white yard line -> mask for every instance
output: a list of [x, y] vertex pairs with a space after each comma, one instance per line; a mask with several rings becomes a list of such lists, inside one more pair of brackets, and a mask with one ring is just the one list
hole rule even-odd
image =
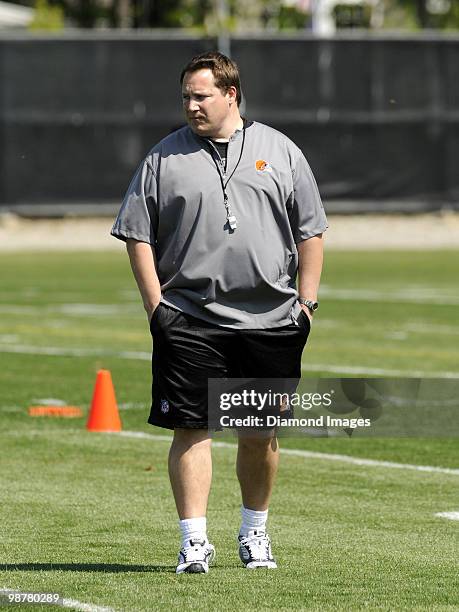
[[[393, 333], [413, 334], [444, 335], [459, 335], [459, 324], [455, 326], [454, 325], [434, 324], [418, 322], [419, 323], [413, 323], [401, 324], [392, 330]], [[314, 322], [314, 328], [320, 328], [320, 330], [329, 329], [336, 329], [342, 326], [342, 322], [336, 319], [321, 318]], [[367, 328], [371, 327], [369, 324]]]
[[[411, 287], [387, 290], [356, 288], [349, 289], [329, 286], [324, 284], [320, 289], [320, 297], [343, 301], [381, 302], [416, 303], [422, 304], [426, 302], [437, 305], [459, 305], [459, 294], [455, 288], [450, 290], [431, 287]], [[22, 314], [26, 315], [61, 314], [69, 316], [79, 316], [100, 317], [139, 314], [143, 313], [139, 300], [120, 303], [81, 303], [74, 301], [56, 304], [50, 304], [45, 306], [8, 303], [0, 304], [0, 312], [6, 314]]]
[[[420, 465], [399, 463], [387, 461], [359, 458], [346, 455], [326, 453], [296, 449], [285, 448], [281, 450], [282, 454], [286, 455], [346, 463], [359, 466], [378, 467], [393, 469], [402, 469], [423, 472], [438, 473], [459, 476], [459, 469]], [[110, 434], [124, 437], [149, 439], [157, 441], [166, 441], [171, 442], [172, 437], [170, 436], [151, 434], [145, 432], [129, 431], [121, 431], [123, 432]], [[232, 449], [236, 448], [236, 444], [214, 441], [213, 445], [218, 448], [228, 448]]]
[[401, 331], [410, 332], [424, 334], [432, 334], [455, 335], [459, 335], [459, 325], [457, 326], [446, 325], [438, 324], [432, 324], [411, 323], [401, 327]]
[[[81, 612], [115, 612], [112, 608], [78, 601], [78, 600], [66, 598], [63, 598], [59, 601], [52, 604], [60, 607], [72, 609]], [[46, 595], [44, 594], [31, 589], [25, 589], [21, 591], [17, 589], [7, 588], [9, 587], [0, 588], [0, 593], [20, 593], [24, 594], [27, 593], [38, 595]], [[12, 605], [20, 605], [19, 603]], [[38, 603], [33, 605], [39, 605]]]
[[[139, 351], [106, 351], [99, 349], [93, 349], [58, 347], [10, 344], [0, 343], [0, 353], [9, 353], [75, 357], [111, 357], [123, 359], [147, 361], [151, 361], [151, 353]], [[319, 364], [315, 363], [302, 366], [302, 372], [324, 372], [342, 374], [399, 377], [426, 378], [437, 378], [454, 379], [459, 378], [459, 371], [403, 370], [380, 368], [370, 368], [358, 365], [348, 366], [337, 364]]]
[[151, 360], [151, 352], [129, 351], [111, 351], [98, 349], [82, 348], [57, 347], [11, 344], [0, 344], [0, 353], [13, 353], [39, 355], [61, 356], [76, 357], [115, 357], [125, 359]]
[[122, 410], [141, 409], [144, 410], [146, 406], [145, 402], [125, 402], [121, 403], [118, 403], [118, 407], [121, 411]]
[[39, 346], [14, 344], [0, 344], [0, 352], [5, 353], [29, 354], [36, 355], [65, 356], [77, 357], [98, 356], [108, 355], [107, 353], [98, 349], [84, 349], [60, 347]]
[[142, 312], [141, 306], [137, 303], [121, 304], [99, 304], [72, 302], [45, 306], [39, 306], [8, 304], [0, 304], [0, 313], [18, 315], [18, 314], [27, 315], [47, 315], [60, 314], [68, 316], [87, 317], [128, 316], [137, 315]]
[[401, 370], [382, 368], [370, 368], [363, 366], [347, 366], [336, 364], [316, 364], [308, 364], [302, 367], [302, 372], [313, 372], [320, 371], [333, 373], [371, 375], [380, 376], [397, 377], [420, 378], [459, 378], [459, 371], [442, 371], [436, 372], [420, 370]]
[[394, 302], [415, 303], [423, 303], [426, 301], [436, 305], [459, 305], [459, 296], [456, 291], [450, 293], [440, 289], [428, 288], [418, 288], [396, 289], [391, 291], [353, 288], [353, 289], [332, 288], [326, 285], [321, 285], [320, 292], [320, 297], [346, 301]]
[[81, 612], [114, 612], [113, 608], [106, 607], [102, 606], [98, 606], [93, 604], [80, 602], [76, 600], [70, 599], [63, 599], [61, 606], [65, 608], [69, 608]]
[[449, 519], [450, 520], [455, 520], [459, 521], [459, 511], [451, 511], [449, 512], [440, 512], [435, 514], [436, 517]]

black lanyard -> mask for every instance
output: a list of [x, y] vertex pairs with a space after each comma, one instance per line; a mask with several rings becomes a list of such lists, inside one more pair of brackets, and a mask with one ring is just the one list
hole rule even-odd
[[[241, 160], [243, 153], [245, 142], [245, 121], [243, 127], [243, 136], [240, 154], [237, 162], [231, 174], [225, 182], [221, 170], [218, 165], [218, 163], [213, 151], [213, 146], [209, 144], [211, 156], [214, 162], [220, 179], [223, 195], [227, 221], [230, 231], [234, 231], [237, 227], [237, 220], [231, 209], [228, 199], [226, 188], [237, 169]], [[228, 157], [229, 147], [228, 145], [227, 154], [227, 166], [228, 164]]]

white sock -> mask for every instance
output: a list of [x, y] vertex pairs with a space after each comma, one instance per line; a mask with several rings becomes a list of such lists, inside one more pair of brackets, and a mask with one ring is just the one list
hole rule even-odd
[[181, 532], [182, 540], [181, 547], [189, 546], [189, 540], [201, 540], [203, 539], [207, 541], [206, 526], [206, 517], [200, 517], [196, 518], [191, 518], [179, 520], [179, 524]]
[[242, 524], [240, 530], [239, 535], [246, 537], [250, 531], [265, 532], [266, 530], [266, 524], [268, 516], [268, 510], [264, 511], [259, 511], [248, 509], [241, 505], [241, 510]]

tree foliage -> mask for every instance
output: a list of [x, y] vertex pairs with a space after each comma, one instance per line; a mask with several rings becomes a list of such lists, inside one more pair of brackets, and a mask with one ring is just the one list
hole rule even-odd
[[[60, 10], [68, 25], [86, 28], [102, 27], [157, 28], [193, 28], [209, 34], [214, 34], [222, 27], [234, 31], [267, 28], [271, 30], [308, 28], [311, 23], [311, 16], [302, 7], [308, 6], [306, 2], [299, 0], [225, 0], [228, 13], [223, 20], [218, 8], [221, 0], [17, 0], [17, 3], [35, 7], [39, 10], [38, 25], [50, 14], [56, 21], [56, 8]], [[445, 29], [459, 29], [459, 0], [379, 0], [384, 14], [383, 28], [416, 30], [422, 28]], [[368, 6], [363, 8], [361, 28], [369, 23]], [[344, 20], [350, 9], [345, 7], [338, 15], [337, 21]], [[338, 26], [346, 27], [345, 23], [338, 23]]]
[[456, 0], [384, 0], [386, 17], [385, 22], [385, 27], [391, 28], [418, 29], [459, 29], [459, 2]]

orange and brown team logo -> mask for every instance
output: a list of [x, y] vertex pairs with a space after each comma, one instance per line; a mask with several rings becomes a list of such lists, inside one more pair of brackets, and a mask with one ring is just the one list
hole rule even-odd
[[256, 160], [255, 164], [257, 171], [262, 172], [272, 172], [272, 168], [269, 163], [264, 160]]

